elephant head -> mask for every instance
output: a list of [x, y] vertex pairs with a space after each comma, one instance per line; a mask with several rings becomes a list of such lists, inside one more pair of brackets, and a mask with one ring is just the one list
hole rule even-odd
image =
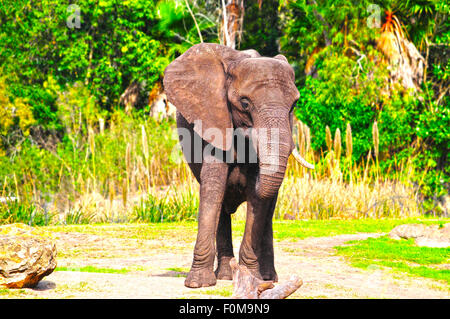
[[[169, 101], [173, 104], [188, 122], [195, 123], [201, 119], [201, 125], [194, 125], [194, 130], [206, 141], [218, 149], [226, 151], [231, 148], [233, 139], [233, 130], [240, 128], [246, 130], [252, 128], [252, 140], [258, 155], [259, 172], [256, 184], [256, 192], [262, 198], [272, 197], [277, 193], [284, 176], [289, 155], [294, 149], [294, 156], [304, 166], [312, 168], [295, 150], [295, 145], [292, 139], [293, 108], [300, 95], [295, 85], [294, 71], [284, 56], [278, 55], [273, 58], [261, 57], [255, 50], [239, 51], [217, 44], [202, 43], [192, 47], [174, 61], [165, 69], [164, 88]], [[258, 143], [263, 138], [257, 134], [266, 128], [266, 143]], [[221, 133], [214, 136], [206, 132], [213, 128]], [[276, 146], [277, 152], [272, 151]], [[273, 140], [276, 134], [277, 141]]]

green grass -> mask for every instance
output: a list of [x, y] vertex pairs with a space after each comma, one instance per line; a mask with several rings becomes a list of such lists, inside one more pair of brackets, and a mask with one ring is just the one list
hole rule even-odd
[[[278, 221], [274, 221], [274, 238], [277, 240], [291, 240], [304, 239], [310, 237], [319, 237], [332, 236], [344, 234], [369, 233], [383, 233], [391, 231], [394, 227], [403, 224], [413, 223], [434, 224], [438, 224], [450, 222], [450, 218], [444, 219], [430, 219], [423, 218], [419, 219], [366, 219], [344, 220], [322, 220]], [[242, 222], [237, 228], [243, 233], [245, 222]]]
[[[412, 218], [408, 219], [366, 219], [344, 220], [273, 220], [274, 236], [275, 240], [298, 240], [310, 237], [317, 237], [332, 236], [344, 234], [369, 233], [381, 233], [388, 232], [398, 225], [412, 223], [435, 224], [442, 224], [450, 221], [450, 218], [429, 219], [425, 218]], [[152, 223], [146, 224], [105, 224], [71, 225], [45, 226], [45, 229], [55, 232], [77, 232], [108, 237], [140, 239], [145, 240], [157, 240], [166, 239], [172, 241], [178, 241], [191, 242], [195, 241], [197, 229], [197, 221], [184, 221], [182, 222]], [[245, 226], [245, 221], [239, 220], [233, 220], [232, 224], [233, 234], [233, 238], [241, 238], [244, 232]]]
[[110, 268], [100, 268], [93, 266], [73, 267], [68, 267], [62, 266], [64, 267], [56, 267], [55, 271], [73, 271], [80, 272], [101, 273], [105, 273], [124, 274], [128, 273], [132, 270], [125, 268], [118, 269]]
[[53, 232], [75, 232], [106, 237], [138, 239], [145, 240], [157, 240], [164, 239], [189, 242], [196, 239], [197, 222], [191, 221], [184, 221], [182, 222], [159, 223], [141, 224], [137, 223], [129, 224], [100, 224], [78, 225], [66, 225], [48, 226], [44, 228]]
[[186, 277], [188, 272], [191, 270], [188, 268], [176, 267], [172, 267], [170, 268], [166, 268], [166, 270], [176, 273], [173, 275], [176, 277]]
[[0, 225], [6, 224], [17, 223], [23, 223], [32, 226], [41, 226], [48, 225], [52, 217], [52, 214], [47, 214], [35, 205], [24, 202], [20, 202], [16, 200], [12, 200], [14, 201], [0, 202]]
[[186, 190], [178, 190], [174, 196], [168, 196], [168, 194], [162, 197], [154, 196], [156, 195], [149, 194], [145, 200], [141, 200], [140, 203], [133, 208], [133, 220], [138, 222], [153, 223], [168, 221], [166, 222], [195, 221], [198, 213], [199, 201], [198, 194], [190, 189]]
[[219, 296], [227, 298], [231, 298], [231, 297], [233, 293], [233, 285], [231, 284], [226, 284], [226, 285], [218, 287], [219, 286], [210, 287], [206, 288], [196, 289], [193, 290], [188, 292], [185, 298], [189, 299], [192, 298], [205, 298], [205, 296]]
[[20, 297], [25, 294], [26, 294], [26, 291], [23, 289], [12, 289], [0, 288], [0, 297], [4, 296], [9, 298]]
[[172, 271], [174, 272], [185, 273], [189, 272], [190, 269], [189, 268], [177, 267], [173, 267], [169, 268], [166, 268], [166, 270]]
[[229, 285], [225, 287], [212, 288], [199, 291], [202, 295], [223, 296], [224, 297], [229, 298], [232, 296], [233, 290], [233, 286], [231, 285]]
[[344, 246], [335, 247], [338, 254], [347, 257], [353, 266], [365, 269], [372, 265], [377, 265], [389, 268], [396, 271], [400, 271], [411, 275], [435, 279], [444, 281], [450, 284], [450, 270], [446, 269], [438, 269], [439, 265], [450, 263], [450, 248], [433, 248], [416, 246], [413, 240], [393, 240], [386, 236], [378, 238], [371, 238], [361, 241], [350, 241]]

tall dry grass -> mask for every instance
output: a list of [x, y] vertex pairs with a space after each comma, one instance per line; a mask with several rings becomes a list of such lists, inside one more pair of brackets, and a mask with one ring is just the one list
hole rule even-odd
[[[107, 122], [103, 119], [95, 126], [88, 126], [86, 140], [81, 140], [76, 157], [76, 161], [69, 162], [70, 158], [59, 158], [58, 174], [52, 177], [58, 180], [56, 190], [50, 199], [43, 203], [37, 180], [31, 174], [24, 185], [19, 185], [15, 172], [12, 178], [6, 178], [0, 191], [2, 197], [14, 195], [18, 198], [30, 198], [53, 217], [53, 222], [70, 223], [179, 220], [179, 216], [190, 219], [195, 218], [194, 210], [198, 207], [198, 186], [178, 147], [175, 123], [157, 123], [150, 119], [142, 121], [120, 114], [116, 114]], [[352, 161], [352, 133], [350, 123], [345, 129], [345, 148], [343, 148], [340, 129], [333, 132], [326, 126], [326, 140], [327, 150], [316, 154], [311, 147], [311, 133], [308, 126], [298, 120], [294, 130], [295, 140], [300, 153], [309, 161], [315, 164], [316, 169], [312, 171], [300, 166], [293, 158], [289, 159], [286, 176], [280, 190], [275, 218], [304, 219], [410, 217], [421, 213], [421, 206], [417, 190], [408, 182], [415, 169], [407, 162], [389, 178], [381, 176], [378, 164], [378, 146], [379, 134], [377, 124], [373, 125], [373, 149], [363, 161], [357, 163]], [[245, 218], [245, 204], [236, 213], [235, 218]]]
[[337, 128], [332, 141], [330, 128], [326, 126], [326, 142], [328, 149], [326, 154], [315, 154], [309, 149], [305, 149], [300, 146], [310, 144], [309, 130], [304, 123], [298, 122], [296, 132], [298, 132], [296, 138], [300, 152], [307, 159], [314, 162], [316, 168], [313, 172], [302, 167], [293, 159], [289, 159], [286, 177], [280, 190], [278, 202], [275, 214], [276, 218], [302, 219], [355, 218], [411, 217], [421, 214], [422, 210], [418, 191], [410, 181], [414, 170], [410, 161], [401, 167], [398, 171], [389, 178], [380, 176], [378, 162], [378, 148], [379, 134], [376, 122], [373, 127], [373, 134], [375, 161], [369, 151], [367, 159], [359, 164], [352, 161], [352, 147], [353, 143], [350, 124], [347, 124], [345, 136], [345, 156], [341, 156], [342, 149], [341, 134]]
[[[180, 202], [178, 195], [186, 194], [185, 188], [195, 189], [193, 177], [187, 165], [181, 160], [182, 154], [176, 147], [178, 140], [174, 122], [158, 123], [151, 118], [133, 117], [118, 111], [108, 120], [101, 119], [96, 123], [86, 124], [85, 137], [81, 134], [70, 138], [77, 143], [61, 143], [59, 151], [38, 150], [45, 156], [38, 159], [38, 170], [47, 173], [40, 175], [31, 168], [24, 171], [11, 170], [11, 174], [1, 179], [0, 197], [9, 198], [13, 196], [17, 200], [39, 208], [52, 215], [55, 222], [85, 223], [90, 222], [118, 222], [129, 221], [133, 209], [139, 202], [148, 198], [149, 194], [155, 196], [166, 195], [168, 189], [174, 190], [169, 194], [180, 192], [174, 196], [165, 197], [169, 202], [172, 198]], [[23, 164], [36, 159], [29, 158], [29, 152], [24, 151], [17, 160]], [[51, 193], [43, 189], [51, 182]], [[8, 209], [5, 202], [4, 211]]]

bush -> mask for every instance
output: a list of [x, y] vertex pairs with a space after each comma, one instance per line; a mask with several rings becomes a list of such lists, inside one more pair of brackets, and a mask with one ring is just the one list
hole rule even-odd
[[150, 194], [147, 199], [140, 201], [139, 205], [134, 207], [133, 212], [134, 220], [140, 222], [154, 223], [155, 222], [171, 222], [189, 220], [195, 220], [198, 214], [199, 202], [198, 196], [192, 188], [185, 190], [175, 187], [173, 190], [174, 194], [157, 197], [156, 195]]
[[0, 202], [0, 225], [4, 224], [19, 223], [24, 223], [30, 226], [42, 226], [47, 225], [51, 222], [52, 216], [41, 209], [31, 204], [30, 204], [16, 200], [11, 200], [13, 201]]
[[30, 128], [35, 122], [31, 109], [27, 102], [22, 98], [11, 99], [10, 94], [7, 90], [5, 79], [2, 75], [0, 69], [0, 146], [0, 155], [4, 155], [12, 147], [19, 143], [23, 142], [23, 139], [27, 137], [30, 133]]
[[[408, 177], [418, 185], [423, 196], [430, 202], [448, 194], [450, 177], [449, 164], [450, 122], [449, 118], [450, 104], [447, 91], [449, 76], [448, 44], [449, 31], [438, 26], [445, 24], [445, 13], [449, 7], [438, 3], [430, 3], [424, 7], [413, 2], [398, 5], [379, 1], [380, 11], [393, 9], [403, 23], [404, 32], [410, 34], [416, 47], [424, 49], [426, 42], [436, 44], [428, 47], [430, 54], [422, 54], [428, 58], [428, 74], [423, 77], [429, 80], [414, 92], [409, 92], [395, 83], [389, 83], [389, 74], [384, 56], [376, 49], [380, 31], [376, 28], [368, 28], [366, 21], [370, 14], [367, 10], [369, 3], [365, 1], [355, 4], [344, 0], [339, 2], [339, 10], [335, 10], [337, 3], [328, 1], [317, 3], [303, 1], [290, 2], [279, 5], [284, 13], [282, 17], [283, 35], [280, 40], [280, 49], [294, 66], [297, 82], [301, 96], [294, 114], [311, 128], [313, 150], [326, 153], [325, 129], [327, 125], [333, 134], [338, 129], [343, 133], [348, 122], [351, 126], [353, 135], [353, 160], [360, 164], [367, 160], [373, 139], [372, 126], [376, 120], [379, 133], [377, 164], [383, 175], [392, 174], [392, 170], [399, 170], [409, 162], [415, 174]], [[415, 24], [408, 23], [408, 17], [421, 12]], [[375, 150], [371, 150], [372, 159]]]
[[[102, 109], [110, 110], [118, 104], [120, 96], [131, 83], [136, 82], [140, 84], [142, 90], [141, 95], [146, 96], [156, 83], [162, 79], [164, 69], [172, 59], [198, 41], [198, 35], [192, 19], [183, 2], [167, 1], [126, 1], [119, 4], [112, 0], [95, 1], [91, 0], [79, 0], [70, 8], [71, 1], [42, 0], [31, 4], [26, 0], [3, 2], [0, 11], [1, 30], [0, 35], [0, 64], [3, 68], [3, 74], [8, 75], [7, 85], [13, 98], [22, 98], [27, 100], [32, 108], [34, 117], [38, 123], [46, 128], [58, 128], [61, 121], [56, 115], [58, 108], [56, 104], [57, 96], [43, 86], [51, 75], [61, 87], [70, 86], [78, 82], [83, 83]], [[199, 24], [201, 29], [210, 28], [212, 23], [202, 18]], [[67, 22], [74, 22], [75, 10], [79, 10], [79, 28]]]

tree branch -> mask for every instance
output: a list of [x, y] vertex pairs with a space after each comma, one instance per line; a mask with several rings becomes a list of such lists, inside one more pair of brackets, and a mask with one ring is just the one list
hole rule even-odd
[[227, 11], [226, 6], [224, 0], [222, 0], [222, 4], [223, 10], [222, 8], [223, 14], [224, 26], [223, 30], [225, 37], [227, 47], [228, 46], [230, 46], [231, 42], [230, 35], [229, 37], [228, 30], [228, 24]]
[[186, 5], [193, 19], [199, 36], [201, 44], [202, 42], [203, 44], [203, 39], [201, 33], [201, 32], [198, 25], [195, 17], [189, 5], [188, 0], [185, 0]]

